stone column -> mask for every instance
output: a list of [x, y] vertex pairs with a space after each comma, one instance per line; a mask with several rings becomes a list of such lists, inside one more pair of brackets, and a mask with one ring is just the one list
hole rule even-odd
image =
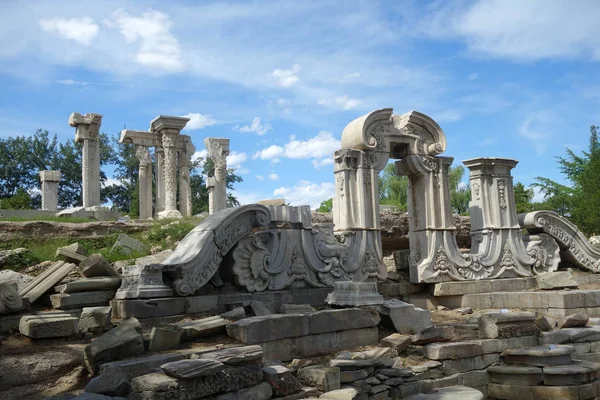
[[155, 157], [156, 161], [155, 166], [155, 177], [156, 181], [155, 188], [156, 193], [155, 208], [155, 213], [157, 214], [165, 209], [165, 205], [164, 201], [165, 197], [164, 184], [164, 151], [162, 147], [155, 147]]
[[229, 154], [229, 139], [221, 138], [205, 138], [204, 142], [207, 149], [209, 157], [211, 158], [214, 164], [214, 176], [207, 179], [207, 186], [209, 190], [209, 215], [226, 208], [227, 206], [226, 181], [227, 167], [226, 158]]
[[86, 114], [83, 116], [78, 113], [72, 113], [69, 119], [69, 125], [76, 128], [76, 132], [75, 141], [83, 143], [82, 160], [82, 183], [83, 191], [82, 195], [84, 207], [88, 207], [100, 205], [100, 156], [99, 131], [101, 123], [102, 115], [98, 114]]
[[138, 181], [139, 187], [139, 219], [147, 219], [152, 217], [152, 160], [149, 152], [147, 148], [142, 146], [137, 146], [136, 155], [139, 161], [139, 177]]
[[189, 167], [192, 156], [195, 150], [190, 137], [186, 135], [182, 135], [181, 137], [184, 143], [182, 144], [183, 150], [180, 150], [178, 155], [179, 165], [179, 210], [184, 217], [191, 216], [192, 214], [191, 188], [190, 181], [190, 174]]
[[61, 176], [61, 171], [51, 171], [47, 170], [45, 171], [40, 171], [39, 176], [40, 174], [42, 197], [42, 209], [45, 210], [56, 211], [58, 204], [58, 184], [60, 180]]
[[177, 169], [178, 165], [177, 158], [177, 146], [179, 138], [179, 134], [189, 120], [189, 118], [165, 116], [159, 116], [151, 122], [151, 129], [162, 136], [162, 143], [164, 151], [164, 163], [162, 169], [164, 172], [164, 198], [165, 210], [158, 213], [158, 218], [181, 218], [182, 216], [177, 207]]

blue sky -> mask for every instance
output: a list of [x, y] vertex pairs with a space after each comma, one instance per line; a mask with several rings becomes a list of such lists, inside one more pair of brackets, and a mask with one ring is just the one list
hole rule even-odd
[[187, 131], [201, 155], [204, 137], [230, 137], [232, 154], [228, 161], [244, 179], [234, 194], [244, 203], [283, 197], [292, 204], [317, 204], [333, 195], [332, 152], [338, 148], [342, 129], [353, 119], [377, 108], [392, 107], [398, 115], [415, 109], [434, 118], [446, 133], [448, 145], [445, 155], [455, 157], [455, 163], [474, 157], [506, 157], [520, 160], [513, 173], [515, 180], [529, 185], [539, 175], [562, 180], [555, 157], [565, 155], [565, 146], [577, 152], [587, 148], [590, 124], [600, 124], [600, 2], [592, 0], [383, 1], [337, 0], [227, 2], [110, 0], [94, 1], [31, 0], [3, 2], [3, 22], [0, 26], [0, 136], [30, 135], [39, 127], [57, 134], [61, 141], [75, 136], [67, 121], [72, 112], [103, 114], [102, 131], [114, 135], [125, 127], [144, 131], [157, 114], [191, 116]]

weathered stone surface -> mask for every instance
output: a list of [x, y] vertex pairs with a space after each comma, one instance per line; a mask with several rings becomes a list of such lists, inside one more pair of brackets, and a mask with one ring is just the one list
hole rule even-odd
[[[476, 389], [464, 386], [453, 386], [449, 387], [435, 389], [429, 393], [425, 393], [417, 394], [406, 397], [406, 400], [482, 400], [485, 398], [483, 393]], [[506, 397], [499, 397], [503, 399]]]
[[546, 367], [543, 368], [544, 375], [543, 379], [545, 385], [552, 386], [565, 386], [578, 385], [590, 382], [595, 381], [597, 376], [597, 372], [600, 368], [600, 364], [581, 361], [577, 361], [572, 364]]
[[62, 293], [90, 292], [97, 291], [116, 291], [121, 284], [121, 277], [97, 277], [95, 278], [91, 278], [81, 279], [54, 287], [57, 293]]
[[29, 275], [19, 273], [15, 271], [11, 270], [0, 270], [0, 283], [7, 284], [13, 283], [16, 284], [19, 291], [29, 283], [34, 280], [34, 277]]
[[425, 356], [432, 360], [440, 360], [464, 358], [477, 356], [481, 355], [481, 348], [478, 344], [465, 342], [453, 342], [451, 343], [434, 343], [430, 344], [425, 347]]
[[417, 334], [412, 336], [412, 343], [416, 345], [422, 345], [430, 343], [439, 342], [444, 342], [449, 341], [453, 339], [455, 335], [454, 328], [453, 326], [431, 326], [422, 330]]
[[410, 369], [406, 368], [381, 368], [383, 369], [378, 369], [378, 373], [382, 374], [388, 377], [404, 377], [402, 378], [412, 377], [414, 374]]
[[279, 365], [274, 365], [263, 368], [263, 373], [264, 379], [272, 388], [274, 396], [286, 396], [297, 393], [301, 391], [302, 386], [296, 377], [292, 375], [291, 371], [286, 367]]
[[535, 315], [532, 313], [522, 312], [520, 313], [493, 313], [483, 314], [478, 321], [478, 332], [480, 338], [503, 338], [535, 335], [540, 331], [535, 322]]
[[121, 277], [118, 273], [110, 264], [101, 254], [93, 254], [79, 264], [80, 267], [84, 276], [88, 278], [97, 277], [110, 276]]
[[262, 370], [258, 367], [230, 367], [226, 366], [221, 370], [212, 375], [201, 377], [194, 379], [177, 379], [169, 376], [163, 373], [154, 373], [133, 378], [130, 399], [158, 400], [167, 400], [171, 399], [184, 400], [192, 400], [212, 396], [225, 391], [236, 391], [243, 388], [259, 384], [263, 378]]
[[432, 325], [430, 312], [416, 307], [411, 304], [395, 299], [386, 300], [378, 309], [382, 316], [384, 322], [391, 323], [398, 333], [409, 334], [414, 334]]
[[155, 318], [176, 315], [185, 313], [186, 298], [172, 297], [170, 298], [160, 298], [145, 300], [146, 299], [134, 300], [121, 300], [113, 299], [111, 303], [113, 307], [113, 313], [116, 318], [129, 318], [133, 317], [140, 318]]
[[557, 327], [560, 329], [564, 328], [568, 328], [581, 327], [586, 325], [588, 321], [589, 317], [585, 314], [581, 313], [577, 313], [566, 316], [568, 317], [562, 319], [557, 322]]
[[501, 355], [506, 364], [530, 366], [539, 366], [543, 367], [548, 366], [567, 365], [572, 363], [571, 354], [575, 352], [574, 347], [566, 345], [546, 345], [544, 346], [539, 346], [526, 348], [510, 349], [504, 351]]
[[198, 358], [215, 360], [227, 365], [235, 365], [254, 364], [262, 359], [263, 353], [261, 346], [257, 345], [248, 346], [234, 347], [205, 353], [196, 354], [192, 355], [192, 359]]
[[380, 346], [389, 347], [395, 349], [399, 353], [401, 353], [408, 348], [412, 341], [410, 336], [395, 333], [384, 338], [380, 341]]
[[273, 394], [272, 387], [266, 382], [261, 382], [259, 384], [242, 389], [241, 389], [236, 392], [231, 392], [219, 395], [214, 397], [214, 400], [244, 400], [248, 399], [259, 400], [267, 400], [271, 398]]
[[137, 319], [131, 318], [120, 323], [119, 325], [108, 332], [97, 338], [84, 348], [84, 358], [86, 369], [94, 374], [100, 364], [140, 354], [144, 352], [143, 339], [141, 332], [141, 326]]
[[78, 333], [78, 318], [68, 314], [63, 314], [51, 313], [46, 315], [41, 314], [35, 315], [30, 315], [21, 317], [19, 325], [19, 332], [23, 335], [34, 339], [45, 338], [67, 337]]
[[556, 325], [556, 321], [550, 317], [540, 313], [535, 313], [535, 318], [534, 322], [538, 327], [542, 332], [552, 331]]
[[116, 241], [111, 249], [111, 253], [117, 252], [123, 254], [130, 254], [137, 253], [139, 254], [148, 252], [148, 246], [138, 240], [131, 237], [125, 234], [120, 234]]
[[22, 298], [27, 300], [31, 305], [35, 302], [45, 293], [65, 278], [77, 265], [71, 263], [67, 264], [62, 261], [59, 261], [48, 268], [29, 283], [19, 290], [19, 294]]
[[345, 388], [343, 389], [331, 390], [319, 396], [319, 400], [352, 400], [359, 399], [361, 395], [357, 389], [349, 388]]
[[304, 314], [300, 315], [288, 314], [283, 315], [282, 314], [248, 318], [227, 325], [227, 332], [229, 336], [246, 344], [253, 344], [271, 341], [286, 338], [304, 336], [310, 334], [308, 315]]
[[330, 366], [339, 368], [341, 370], [353, 370], [366, 368], [371, 367], [376, 367], [382, 365], [382, 362], [376, 359], [358, 359], [354, 360], [336, 359], [332, 359], [330, 362]]
[[148, 374], [157, 371], [161, 365], [171, 362], [187, 359], [194, 353], [192, 350], [186, 350], [167, 353], [155, 354], [149, 356], [137, 357], [101, 364], [99, 368], [100, 374], [109, 368], [118, 368], [126, 374], [129, 380], [139, 376]]
[[264, 303], [260, 301], [255, 300], [251, 302], [250, 306], [255, 316], [264, 316], [273, 314], [273, 311]]
[[90, 307], [108, 305], [110, 301], [114, 296], [115, 292], [113, 291], [97, 291], [95, 292], [65, 293], [51, 295], [50, 298], [53, 308], [62, 310], [86, 307]]
[[182, 330], [182, 340], [185, 341], [194, 340], [198, 338], [211, 336], [225, 333], [227, 325], [231, 322], [218, 316], [197, 320], [178, 323], [177, 326]]
[[561, 289], [568, 288], [577, 288], [578, 286], [577, 282], [574, 279], [570, 271], [558, 271], [554, 272], [549, 272], [541, 274], [536, 275], [537, 283], [540, 289], [549, 290]]
[[325, 301], [330, 305], [347, 306], [357, 307], [362, 306], [382, 304], [384, 300], [382, 295], [378, 294], [378, 287], [376, 282], [364, 282], [342, 281], [333, 283], [334, 290], [327, 297]]
[[305, 384], [316, 388], [324, 392], [340, 389], [341, 385], [340, 380], [340, 368], [334, 367], [327, 367], [317, 366], [313, 367], [309, 366], [298, 370], [297, 377], [299, 381]]
[[500, 358], [498, 354], [486, 354], [486, 355], [444, 360], [441, 370], [446, 375], [452, 375], [458, 373], [462, 373], [475, 370], [483, 370], [493, 364], [498, 362]]
[[244, 308], [242, 307], [237, 307], [227, 312], [220, 314], [221, 317], [230, 321], [238, 321], [247, 317]]
[[18, 288], [16, 283], [0, 283], [0, 315], [4, 314], [8, 314], [20, 311], [24, 308], [23, 302], [21, 297], [18, 292]]
[[74, 243], [67, 246], [61, 247], [56, 250], [56, 257], [61, 256], [65, 258], [69, 261], [73, 261], [77, 263], [84, 261], [87, 257], [87, 252], [85, 248], [78, 243]]
[[308, 304], [282, 304], [280, 308], [280, 313], [285, 314], [298, 314], [311, 313], [315, 311], [313, 307]]
[[[545, 399], [575, 400], [579, 400], [579, 391], [577, 386], [540, 386], [531, 387], [532, 400]], [[523, 397], [519, 397], [520, 400]]]
[[171, 362], [164, 364], [160, 367], [166, 374], [175, 378], [184, 379], [192, 379], [204, 376], [212, 375], [224, 368], [224, 364], [218, 361], [209, 359], [190, 359], [188, 360], [183, 360]]
[[370, 374], [369, 370], [365, 369], [358, 369], [356, 370], [350, 370], [340, 371], [340, 382], [343, 383], [349, 383], [353, 382], [367, 378]]
[[540, 384], [543, 380], [543, 372], [542, 368], [536, 367], [504, 365], [502, 366], [493, 366], [488, 368], [487, 371], [492, 382], [494, 383], [506, 385], [519, 385], [534, 386]]
[[108, 368], [99, 375], [91, 379], [85, 388], [85, 392], [99, 394], [114, 397], [127, 397], [131, 388], [131, 384], [127, 376], [118, 368]]
[[78, 324], [80, 332], [95, 332], [109, 330], [112, 326], [111, 319], [112, 307], [109, 306], [105, 307], [87, 307], [82, 309]]
[[366, 309], [350, 308], [349, 309], [327, 310], [312, 313], [308, 315], [309, 320], [310, 334], [316, 334], [337, 331], [341, 331], [371, 327], [375, 327], [380, 321], [380, 317], [377, 311], [370, 308]]
[[151, 333], [150, 338], [149, 351], [162, 351], [177, 348], [181, 340], [182, 332], [178, 327], [153, 327]]

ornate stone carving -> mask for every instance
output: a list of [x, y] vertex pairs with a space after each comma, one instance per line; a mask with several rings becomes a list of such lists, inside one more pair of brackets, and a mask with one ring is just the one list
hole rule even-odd
[[529, 235], [523, 236], [523, 238], [528, 254], [536, 260], [532, 268], [535, 274], [557, 271], [560, 263], [560, 249], [555, 239], [553, 239], [550, 235], [543, 233], [539, 233], [534, 235]]
[[173, 295], [173, 290], [164, 283], [162, 267], [160, 264], [152, 264], [148, 265], [135, 265], [123, 267], [121, 285], [115, 295], [115, 299], [148, 298], [153, 298], [168, 297]]
[[226, 161], [229, 154], [229, 139], [217, 138], [205, 138], [204, 142], [208, 152], [209, 157], [212, 159], [214, 166], [214, 175], [207, 180], [207, 186], [209, 190], [209, 213], [211, 214], [226, 208], [227, 206], [226, 181], [226, 172], [227, 166]]
[[69, 118], [69, 125], [76, 128], [75, 141], [83, 143], [82, 148], [82, 198], [84, 207], [96, 206], [100, 205], [100, 158], [99, 133], [102, 117], [102, 115], [90, 113], [83, 115], [76, 113], [72, 113]]
[[7, 314], [20, 311], [24, 308], [21, 296], [19, 296], [17, 287], [17, 283], [0, 283], [0, 315]]

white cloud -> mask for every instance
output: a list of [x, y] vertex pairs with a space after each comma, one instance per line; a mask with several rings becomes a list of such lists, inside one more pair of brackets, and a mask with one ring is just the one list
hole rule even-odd
[[342, 110], [347, 110], [355, 108], [360, 105], [362, 101], [358, 99], [348, 98], [350, 97], [346, 96], [340, 96], [332, 98], [320, 98], [317, 103], [324, 106], [331, 107], [336, 107], [344, 109]]
[[66, 39], [73, 40], [85, 45], [90, 45], [93, 39], [98, 35], [99, 27], [90, 17], [82, 17], [80, 18], [72, 18], [68, 19], [62, 18], [40, 19], [39, 23], [41, 28], [46, 32], [56, 34]]
[[479, 73], [474, 73], [469, 75], [469, 80], [472, 81], [478, 79], [480, 75]]
[[281, 187], [274, 190], [273, 195], [276, 197], [281, 197], [286, 199], [286, 203], [297, 206], [300, 205], [309, 205], [314, 209], [318, 208], [321, 202], [334, 196], [334, 187], [333, 183], [325, 182], [319, 184], [304, 180], [303, 180], [293, 187]]
[[345, 75], [344, 78], [349, 79], [355, 79], [360, 77], [361, 75], [360, 73], [356, 72], [354, 73], [350, 73]]
[[272, 173], [268, 175], [269, 179], [275, 181], [279, 179], [279, 176], [277, 174], [273, 173]]
[[446, 110], [439, 113], [434, 114], [434, 120], [435, 120], [439, 122], [455, 122], [460, 120], [463, 118], [460, 112], [456, 110]]
[[285, 157], [293, 159], [321, 158], [333, 156], [333, 152], [341, 147], [341, 141], [333, 137], [332, 133], [324, 131], [320, 131], [316, 136], [304, 141], [296, 140], [294, 136], [290, 137], [290, 141], [285, 146]]
[[63, 85], [75, 85], [86, 86], [87, 84], [87, 82], [83, 81], [77, 81], [69, 79], [65, 80], [57, 80], [56, 83]]
[[523, 121], [519, 128], [519, 134], [524, 137], [532, 141], [537, 154], [539, 155], [545, 152], [546, 146], [546, 141], [548, 141], [549, 137], [548, 131], [546, 127], [549, 123], [547, 113], [543, 112], [538, 112], [532, 114]]
[[255, 159], [267, 160], [271, 160], [274, 162], [278, 162], [280, 157], [284, 155], [286, 151], [281, 147], [276, 145], [272, 145], [268, 147], [253, 154], [252, 158]]
[[541, 190], [539, 187], [532, 187], [533, 191], [534, 191], [534, 195], [532, 199], [532, 202], [542, 202], [546, 200], [546, 196]]
[[263, 177], [265, 176], [257, 175], [256, 174], [256, 179], [260, 181], [264, 181], [265, 178]]
[[259, 135], [264, 135], [268, 131], [272, 129], [271, 125], [267, 123], [262, 124], [259, 117], [255, 117], [250, 125], [242, 126], [241, 127], [237, 125], [232, 129], [239, 132], [248, 133], [255, 133]]
[[319, 169], [322, 167], [330, 165], [333, 165], [334, 163], [333, 157], [329, 157], [331, 158], [325, 158], [320, 160], [314, 159], [312, 161], [312, 165], [313, 165], [315, 169]]
[[244, 163], [247, 159], [248, 158], [246, 153], [242, 152], [231, 151], [227, 157], [227, 164], [228, 168], [232, 168], [236, 169], [240, 168], [242, 163]]
[[205, 149], [201, 149], [203, 150], [197, 151], [192, 155], [192, 156], [191, 160], [194, 161], [199, 160], [197, 159], [202, 158], [204, 161], [208, 155], [208, 151]]
[[301, 66], [297, 64], [294, 64], [291, 70], [285, 70], [277, 68], [269, 75], [277, 80], [277, 84], [282, 87], [290, 87], [300, 81], [300, 79], [297, 75], [300, 70], [301, 70]]
[[208, 126], [214, 125], [218, 122], [209, 115], [205, 115], [198, 113], [190, 113], [181, 116], [186, 118], [190, 118], [190, 121], [188, 122], [183, 130], [197, 130], [202, 129]]
[[126, 179], [120, 180], [118, 180], [114, 178], [107, 178], [106, 180], [101, 183], [103, 188], [104, 187], [110, 186], [112, 185], [121, 186], [125, 183], [124, 182], [128, 183], [130, 181]]
[[184, 67], [180, 46], [179, 42], [171, 32], [172, 23], [168, 15], [158, 11], [152, 10], [145, 12], [139, 17], [132, 16], [122, 9], [117, 9], [105, 23], [108, 27], [117, 28], [129, 44], [140, 44], [134, 57], [134, 61], [143, 66], [160, 69], [169, 72], [174, 72], [181, 71]]
[[280, 98], [277, 100], [277, 104], [280, 106], [284, 107], [290, 104], [290, 101], [288, 99]]
[[242, 175], [246, 175], [250, 173], [250, 170], [244, 167], [240, 167], [234, 171], [238, 174]]

